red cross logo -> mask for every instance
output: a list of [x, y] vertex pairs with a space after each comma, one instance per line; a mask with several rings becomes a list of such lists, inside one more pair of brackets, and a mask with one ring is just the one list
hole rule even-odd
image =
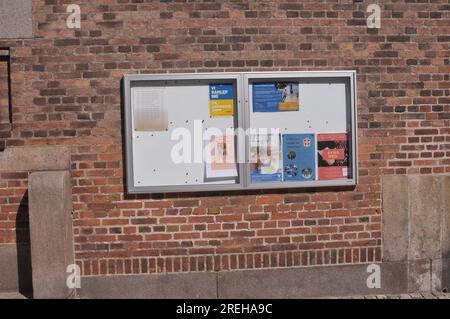
[[305, 147], [310, 147], [311, 145], [311, 139], [307, 138], [306, 137], [303, 141], [304, 148]]

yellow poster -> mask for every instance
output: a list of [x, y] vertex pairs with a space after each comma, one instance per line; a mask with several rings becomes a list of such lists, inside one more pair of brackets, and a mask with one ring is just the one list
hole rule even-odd
[[211, 100], [210, 103], [210, 115], [211, 117], [224, 116], [233, 116], [234, 114], [234, 101], [232, 100]]

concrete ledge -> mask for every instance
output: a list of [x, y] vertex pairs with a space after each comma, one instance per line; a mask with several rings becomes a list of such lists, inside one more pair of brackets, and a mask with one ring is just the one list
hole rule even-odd
[[194, 298], [216, 298], [217, 294], [216, 287], [216, 273], [209, 273], [173, 274], [155, 275], [128, 275], [106, 276], [84, 277], [81, 281], [81, 288], [78, 294], [83, 298], [112, 298], [135, 299], [146, 298], [153, 299], [176, 298], [182, 299], [187, 298], [191, 299]]
[[338, 266], [323, 266], [304, 268], [236, 271], [213, 273], [158, 274], [140, 275], [92, 276], [82, 278], [79, 294], [82, 298], [221, 298], [308, 298], [330, 296], [342, 296], [364, 294], [394, 294], [407, 292], [407, 263], [381, 263], [380, 267], [381, 275], [381, 288], [369, 289], [366, 283], [369, 275], [366, 264]]
[[364, 295], [371, 294], [400, 293], [406, 291], [406, 265], [402, 263], [379, 263], [381, 274], [381, 288], [377, 289], [368, 288], [366, 283], [368, 278], [367, 265], [330, 266], [306, 268], [227, 272], [219, 273], [218, 288], [220, 298], [279, 298], [283, 299], [290, 298], [309, 298], [329, 296]]
[[32, 146], [30, 147], [8, 147], [2, 152], [0, 152], [0, 172], [34, 171], [59, 170], [70, 170], [70, 151], [68, 147], [62, 146]]

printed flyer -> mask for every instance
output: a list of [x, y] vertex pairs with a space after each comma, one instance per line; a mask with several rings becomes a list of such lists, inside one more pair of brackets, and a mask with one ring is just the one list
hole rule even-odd
[[211, 135], [209, 138], [209, 147], [206, 147], [206, 155], [205, 159], [206, 165], [206, 178], [212, 178], [237, 177], [237, 171], [235, 155], [234, 140], [234, 135], [229, 134], [225, 136], [221, 135]]
[[265, 182], [276, 182], [282, 180], [280, 143], [280, 134], [250, 134], [250, 157], [251, 177], [252, 183]]
[[315, 152], [315, 143], [314, 134], [283, 134], [283, 181], [296, 181], [315, 180], [315, 169], [316, 165]]
[[348, 179], [348, 139], [346, 133], [333, 133], [331, 134], [318, 134], [317, 138], [318, 148], [318, 174], [319, 180]]
[[226, 116], [234, 116], [234, 103], [233, 84], [211, 84], [209, 87], [209, 97], [210, 115], [211, 117]]
[[269, 112], [292, 111], [299, 111], [299, 83], [291, 82], [273, 82], [269, 83], [253, 83], [253, 112]]
[[137, 131], [166, 131], [168, 128], [168, 110], [164, 103], [164, 88], [137, 87], [132, 89], [133, 113], [134, 129]]

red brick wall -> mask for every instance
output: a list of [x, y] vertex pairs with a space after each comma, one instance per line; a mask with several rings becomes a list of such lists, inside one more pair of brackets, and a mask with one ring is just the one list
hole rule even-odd
[[[11, 47], [12, 74], [13, 130], [6, 146], [49, 144], [64, 144], [72, 147], [76, 256], [84, 275], [128, 273], [197, 271], [355, 263], [381, 260], [381, 178], [382, 174], [450, 173], [449, 36], [450, 7], [447, 0], [424, 1], [383, 1], [381, 29], [367, 29], [366, 24], [366, 7], [373, 1], [289, 1], [231, 1], [201, 2], [122, 0], [81, 1], [82, 19], [81, 30], [70, 30], [65, 27], [67, 1], [36, 0], [34, 7], [35, 39], [0, 41], [0, 46]], [[331, 189], [161, 195], [125, 195], [124, 190], [120, 81], [123, 74], [137, 73], [282, 70], [335, 70], [354, 69], [358, 75], [359, 166], [360, 184], [354, 189]], [[3, 194], [0, 198], [0, 223], [9, 206]], [[11, 240], [0, 233], [0, 243]]]
[[0, 244], [11, 243], [29, 243], [29, 230], [28, 207], [27, 192], [28, 176], [28, 172], [0, 172]]

